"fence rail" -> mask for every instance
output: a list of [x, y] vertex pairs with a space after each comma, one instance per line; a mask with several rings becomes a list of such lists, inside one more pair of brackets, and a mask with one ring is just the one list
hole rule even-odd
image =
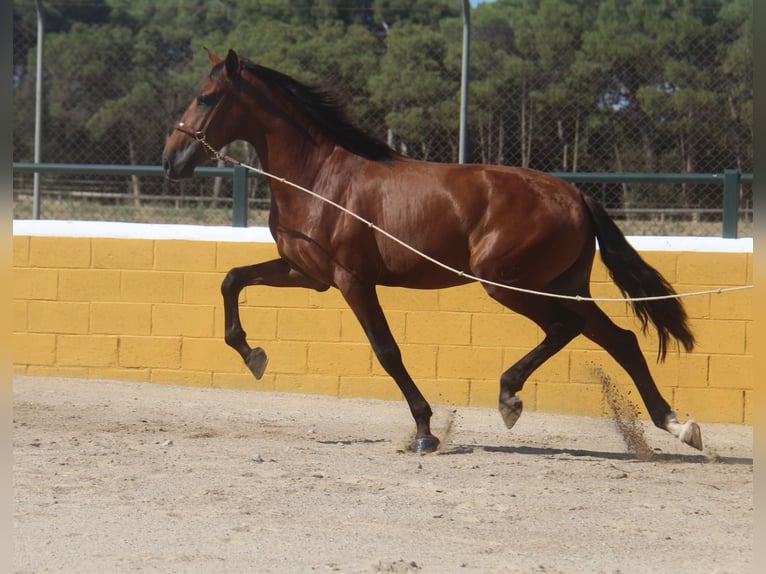
[[[551, 174], [572, 183], [663, 184], [712, 184], [722, 187], [721, 209], [680, 208], [622, 208], [609, 210], [613, 216], [633, 214], [677, 215], [681, 213], [706, 214], [722, 213], [722, 226], [721, 237], [734, 238], [738, 237], [739, 205], [739, 188], [741, 184], [752, 184], [752, 174], [729, 169], [721, 173], [587, 173], [553, 172]], [[13, 171], [22, 173], [145, 176], [164, 176], [162, 166], [148, 165], [82, 164], [13, 162]], [[232, 198], [196, 197], [192, 199], [205, 203], [216, 201], [232, 205], [232, 227], [247, 227], [249, 205], [248, 190], [248, 170], [240, 166], [228, 167], [198, 167], [194, 174], [205, 177], [232, 177]], [[89, 196], [96, 198], [130, 198], [128, 194], [88, 192]], [[164, 197], [169, 203], [178, 198]], [[142, 200], [152, 198], [141, 196]], [[746, 214], [753, 210], [745, 210]], [[62, 194], [67, 192], [57, 191]]]

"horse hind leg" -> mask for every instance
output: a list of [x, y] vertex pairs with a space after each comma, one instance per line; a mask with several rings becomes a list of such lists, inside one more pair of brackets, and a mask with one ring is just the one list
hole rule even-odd
[[679, 423], [676, 415], [662, 396], [652, 377], [645, 359], [641, 351], [635, 334], [631, 331], [620, 328], [614, 323], [592, 302], [579, 302], [578, 305], [586, 320], [583, 334], [606, 350], [612, 357], [631, 377], [640, 395], [655, 426], [667, 431], [684, 443], [702, 451], [703, 445], [699, 426], [692, 418], [685, 423]]
[[529, 295], [513, 294], [506, 290], [497, 290], [491, 288], [487, 290], [491, 296], [509, 308], [531, 319], [539, 325], [545, 333], [545, 339], [504, 372], [500, 378], [500, 388], [498, 405], [501, 416], [507, 428], [511, 429], [521, 416], [523, 408], [523, 400], [517, 396], [532, 373], [546, 361], [560, 350], [583, 330], [584, 322], [582, 318], [562, 307], [555, 301]]

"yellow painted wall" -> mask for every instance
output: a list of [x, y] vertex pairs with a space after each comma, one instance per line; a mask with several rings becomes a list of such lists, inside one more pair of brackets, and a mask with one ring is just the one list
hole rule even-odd
[[[256, 382], [237, 354], [223, 342], [223, 310], [219, 288], [227, 269], [276, 257], [274, 244], [203, 241], [18, 236], [14, 236], [13, 300], [14, 368], [17, 374], [112, 379], [390, 399], [402, 398], [395, 384], [378, 365], [356, 319], [335, 290], [322, 293], [299, 289], [249, 288], [241, 296], [243, 323], [251, 345], [262, 345], [271, 359], [263, 379]], [[420, 291], [380, 288], [380, 298], [411, 374], [430, 402], [496, 407], [499, 374], [541, 340], [543, 334], [533, 323], [498, 306], [476, 284], [442, 291]], [[682, 418], [693, 415], [698, 421], [751, 424], [753, 387], [751, 290], [684, 299], [699, 346], [692, 354], [669, 353], [666, 363], [656, 365], [656, 337], [638, 337], [662, 393]], [[600, 381], [593, 368], [601, 367], [635, 403], [637, 396], [627, 376], [605, 352], [580, 336], [531, 376], [522, 393], [527, 410], [593, 415], [606, 414]], [[660, 270], [679, 292], [752, 284], [752, 253], [644, 252], [645, 260]], [[620, 296], [598, 260], [594, 272], [593, 296]], [[620, 326], [636, 329], [638, 324], [624, 303], [605, 303], [603, 307]]]

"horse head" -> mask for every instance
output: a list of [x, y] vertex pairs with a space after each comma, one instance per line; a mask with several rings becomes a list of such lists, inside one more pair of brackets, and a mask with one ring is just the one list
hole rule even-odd
[[211, 158], [211, 150], [218, 150], [232, 141], [239, 138], [237, 127], [244, 117], [245, 108], [237, 97], [234, 88], [240, 81], [241, 64], [238, 54], [233, 50], [228, 51], [226, 58], [222, 60], [210, 51], [206, 49], [212, 67], [212, 71], [175, 126], [173, 131], [168, 137], [164, 148], [162, 161], [166, 176], [171, 179], [179, 179], [191, 177], [196, 167]]

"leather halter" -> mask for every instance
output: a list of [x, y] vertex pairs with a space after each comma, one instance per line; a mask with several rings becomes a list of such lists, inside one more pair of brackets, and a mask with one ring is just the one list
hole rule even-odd
[[192, 137], [201, 142], [206, 142], [206, 131], [217, 112], [221, 104], [226, 97], [227, 94], [224, 92], [208, 114], [201, 128], [195, 130], [187, 126], [184, 121], [180, 120], [175, 124], [174, 129]]

